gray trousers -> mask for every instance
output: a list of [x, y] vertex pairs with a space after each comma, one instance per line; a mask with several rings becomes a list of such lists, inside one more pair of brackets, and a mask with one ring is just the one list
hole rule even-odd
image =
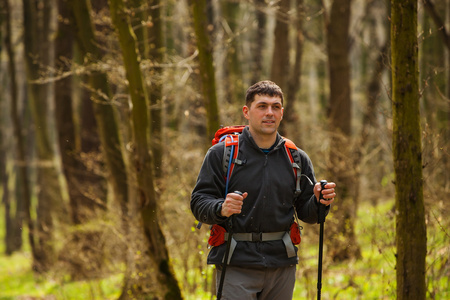
[[[247, 268], [227, 265], [222, 295], [222, 300], [292, 300], [295, 281], [296, 266], [285, 267], [281, 268]], [[218, 289], [221, 276], [221, 266], [217, 266], [216, 271], [216, 289]]]

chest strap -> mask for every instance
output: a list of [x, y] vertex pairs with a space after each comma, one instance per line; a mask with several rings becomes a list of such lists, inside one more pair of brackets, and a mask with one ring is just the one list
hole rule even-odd
[[[227, 264], [229, 264], [233, 253], [237, 244], [237, 241], [256, 242], [262, 242], [271, 241], [282, 240], [286, 248], [288, 258], [296, 256], [295, 248], [291, 240], [289, 231], [284, 231], [280, 232], [258, 233], [234, 233], [231, 240], [230, 251]], [[225, 241], [228, 241], [228, 233], [225, 233]]]

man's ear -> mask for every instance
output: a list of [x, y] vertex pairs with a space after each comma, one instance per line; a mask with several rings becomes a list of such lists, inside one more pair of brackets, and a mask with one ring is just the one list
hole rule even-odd
[[247, 119], [249, 119], [249, 115], [248, 114], [249, 110], [248, 106], [244, 105], [242, 109], [244, 117]]

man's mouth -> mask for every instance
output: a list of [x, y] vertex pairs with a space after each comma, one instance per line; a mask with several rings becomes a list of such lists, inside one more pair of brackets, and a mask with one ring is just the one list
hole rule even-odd
[[275, 120], [263, 120], [262, 123], [265, 124], [275, 124]]

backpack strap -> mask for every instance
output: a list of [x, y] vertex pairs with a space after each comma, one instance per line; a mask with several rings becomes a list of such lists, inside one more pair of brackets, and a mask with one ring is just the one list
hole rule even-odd
[[[228, 192], [228, 187], [232, 171], [233, 171], [235, 164], [241, 165], [245, 164], [245, 160], [243, 161], [237, 158], [239, 150], [239, 132], [241, 132], [245, 126], [233, 126], [221, 129], [216, 133], [215, 137], [212, 141], [213, 146], [214, 145], [220, 142], [224, 141], [224, 152], [222, 162], [222, 167], [224, 178], [226, 182], [225, 189], [225, 198]], [[221, 134], [218, 132], [225, 129], [229, 130], [231, 127], [236, 133]], [[197, 224], [197, 228], [200, 229], [202, 225], [202, 221]]]
[[301, 173], [301, 167], [300, 156], [297, 148], [295, 144], [290, 140], [286, 138], [284, 138], [285, 141], [284, 146], [285, 144], [285, 149], [290, 161], [293, 168], [294, 177], [296, 178], [296, 187], [295, 194], [298, 195], [301, 193], [300, 183]]
[[224, 145], [224, 151], [222, 163], [224, 177], [229, 179], [233, 170], [235, 162], [239, 149], [239, 135], [230, 134], [225, 136], [224, 140], [225, 144]]
[[238, 159], [239, 147], [239, 134], [228, 134], [225, 138], [223, 161], [222, 165], [226, 182], [225, 197], [228, 192], [228, 186], [235, 164], [241, 165], [246, 162]]

